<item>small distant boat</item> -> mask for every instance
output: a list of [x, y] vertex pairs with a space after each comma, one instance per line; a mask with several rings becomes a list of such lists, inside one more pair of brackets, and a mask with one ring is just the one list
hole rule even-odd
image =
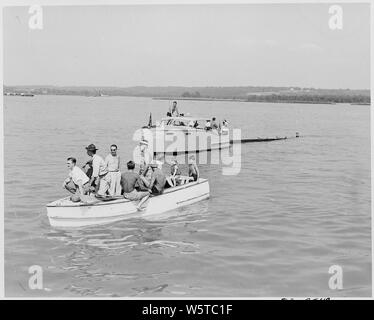
[[26, 93], [12, 92], [6, 92], [2, 95], [9, 96], [17, 96], [30, 97], [34, 97], [34, 94], [30, 93]]
[[147, 136], [147, 132], [143, 131], [143, 136], [148, 140], [153, 139], [152, 149], [154, 154], [160, 154], [158, 153], [168, 154], [191, 153], [210, 150], [228, 148], [230, 145], [229, 132], [228, 128], [205, 130], [205, 123], [212, 119], [200, 117], [201, 118], [180, 116], [181, 117], [169, 117], [163, 118], [154, 125], [151, 124], [151, 117], [148, 126], [143, 127], [144, 130], [150, 130], [152, 137]]
[[128, 218], [137, 213], [143, 216], [147, 216], [161, 213], [179, 208], [209, 198], [210, 194], [209, 183], [207, 179], [200, 178], [198, 181], [189, 183], [172, 188], [167, 188], [162, 195], [151, 196], [145, 204], [145, 210], [140, 212], [135, 208], [137, 203], [123, 198], [109, 201], [97, 201], [93, 203], [74, 202], [70, 201], [70, 197], [60, 199], [46, 205], [47, 209], [47, 215], [51, 226], [64, 228], [69, 227], [82, 227], [86, 226], [110, 223]]

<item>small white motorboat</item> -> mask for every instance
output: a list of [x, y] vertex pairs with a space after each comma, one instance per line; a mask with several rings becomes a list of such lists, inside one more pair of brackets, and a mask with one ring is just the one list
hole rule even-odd
[[187, 117], [184, 116], [180, 117], [166, 117], [157, 122], [153, 127], [150, 119], [150, 125], [143, 127], [142, 137], [153, 144], [148, 145], [154, 154], [162, 153], [167, 154], [192, 153], [209, 150], [228, 148], [230, 145], [229, 131], [227, 127], [216, 129], [206, 130], [205, 125], [209, 118], [205, 118]]
[[102, 201], [93, 199], [94, 203], [74, 202], [70, 201], [70, 196], [47, 204], [47, 213], [51, 226], [56, 227], [80, 227], [93, 225], [110, 223], [128, 218], [137, 214], [144, 216], [152, 215], [161, 213], [194, 203], [209, 198], [210, 194], [209, 183], [207, 179], [200, 178], [195, 182], [190, 182], [180, 186], [165, 189], [164, 193], [160, 195], [150, 197], [145, 204], [145, 210], [140, 212], [136, 209], [137, 202], [132, 201], [122, 198], [109, 201]]

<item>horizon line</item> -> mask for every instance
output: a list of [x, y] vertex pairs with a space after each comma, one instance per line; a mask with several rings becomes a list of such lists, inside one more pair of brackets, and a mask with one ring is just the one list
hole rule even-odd
[[151, 88], [234, 88], [243, 87], [241, 88], [250, 87], [260, 87], [283, 88], [300, 88], [305, 89], [328, 90], [348, 90], [357, 91], [362, 90], [360, 91], [366, 90], [371, 91], [371, 88], [358, 88], [354, 89], [350, 88], [313, 87], [313, 86], [308, 87], [295, 85], [281, 85], [277, 86], [273, 85], [204, 85], [206, 86], [198, 85], [190, 86], [178, 85], [134, 85], [126, 86], [104, 85], [46, 85], [48, 84], [40, 85], [21, 84], [13, 85], [9, 85], [3, 84], [4, 87], [59, 87], [61, 88], [66, 87], [70, 87], [101, 88], [134, 88], [138, 87]]

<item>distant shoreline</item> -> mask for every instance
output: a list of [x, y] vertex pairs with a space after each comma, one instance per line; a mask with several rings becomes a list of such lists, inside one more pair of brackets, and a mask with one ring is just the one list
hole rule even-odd
[[[232, 99], [234, 98], [229, 99], [211, 98], [196, 98], [176, 97], [154, 97], [151, 99], [156, 100], [181, 100], [202, 101], [215, 101], [242, 102], [246, 102], [267, 103], [284, 103], [305, 104], [338, 104], [335, 102], [324, 102], [308, 101], [286, 100], [261, 101], [257, 100], [237, 99]], [[366, 105], [366, 103], [351, 103], [352, 105], [354, 104], [361, 105]], [[367, 104], [370, 105], [370, 103]]]
[[294, 100], [252, 100], [229, 98], [226, 99], [222, 98], [197, 98], [175, 97], [155, 97], [143, 96], [121, 95], [107, 95], [97, 96], [73, 94], [26, 94], [5, 94], [4, 92], [4, 96], [13, 97], [23, 97], [28, 98], [36, 96], [75, 96], [91, 98], [121, 97], [144, 98], [148, 98], [154, 100], [171, 101], [169, 100], [184, 101], [201, 101], [224, 102], [242, 102], [259, 103], [290, 104], [312, 104], [333, 105], [346, 104], [354, 106], [371, 106], [370, 102], [361, 103], [357, 102], [343, 102], [321, 101], [316, 101], [300, 100], [302, 101]]
[[111, 97], [115, 96], [138, 97], [144, 97], [156, 100], [176, 100], [238, 102], [305, 104], [335, 104], [370, 105], [370, 90], [330, 89], [300, 88], [302, 87], [267, 87], [253, 86], [231, 87], [179, 87], [175, 86], [161, 87], [146, 87], [142, 86], [132, 87], [88, 87], [30, 86], [27, 85], [23, 86], [3, 86], [4, 95], [30, 96], [35, 95], [61, 95], [95, 97]]

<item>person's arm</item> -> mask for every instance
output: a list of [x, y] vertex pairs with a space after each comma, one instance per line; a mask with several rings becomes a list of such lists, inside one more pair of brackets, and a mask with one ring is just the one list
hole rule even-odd
[[82, 184], [82, 180], [78, 180], [77, 183], [79, 190], [81, 195], [84, 195], [83, 185]]
[[91, 187], [93, 183], [94, 183], [96, 179], [97, 178], [92, 175], [89, 182], [89, 184]]
[[194, 165], [197, 175], [197, 179], [199, 179], [200, 175], [198, 167], [195, 163]]
[[140, 191], [149, 191], [145, 182], [142, 180], [140, 176], [139, 175], [135, 184], [135, 186], [137, 186], [138, 187]]
[[71, 177], [69, 177], [65, 179], [63, 183], [62, 187], [65, 188], [67, 184], [71, 181]]
[[[149, 181], [142, 175], [140, 176], [139, 176], [142, 183], [140, 185], [141, 190], [144, 191], [148, 191], [149, 183]], [[144, 186], [145, 186], [145, 189], [141, 187]]]
[[121, 191], [121, 195], [125, 194], [124, 193], [124, 180], [125, 182], [124, 177], [122, 172], [120, 180]]
[[120, 160], [120, 156], [118, 156], [118, 168], [117, 168], [120, 172], [120, 167], [121, 161]]
[[92, 184], [98, 177], [99, 169], [99, 165], [98, 161], [94, 161], [92, 162], [93, 170], [92, 175], [90, 181], [90, 185], [92, 185]]
[[155, 176], [155, 175], [153, 172], [151, 179], [149, 186], [149, 188], [148, 186], [150, 193], [152, 189], [156, 179]]
[[144, 177], [149, 169], [149, 166], [148, 163], [145, 167], [144, 171], [143, 172], [142, 174]]

